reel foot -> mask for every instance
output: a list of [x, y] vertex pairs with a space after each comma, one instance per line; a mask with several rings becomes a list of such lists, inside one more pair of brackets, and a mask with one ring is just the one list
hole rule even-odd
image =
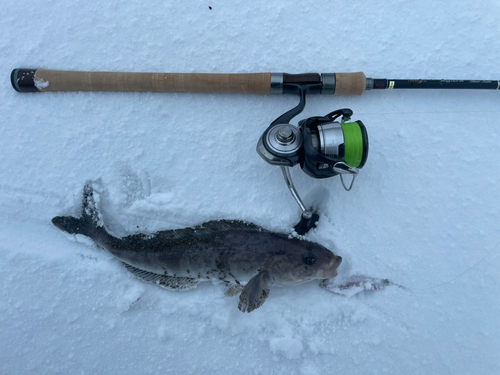
[[301, 216], [299, 223], [297, 223], [294, 227], [295, 232], [300, 235], [305, 235], [311, 228], [315, 227], [318, 220], [319, 220], [319, 216], [316, 212], [311, 214], [310, 212], [306, 211]]

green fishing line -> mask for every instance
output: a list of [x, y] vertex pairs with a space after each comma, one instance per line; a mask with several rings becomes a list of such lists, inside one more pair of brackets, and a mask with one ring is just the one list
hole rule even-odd
[[341, 124], [343, 131], [344, 136], [345, 154], [344, 160], [350, 167], [357, 168], [361, 163], [363, 155], [363, 139], [361, 130], [359, 124], [356, 122], [352, 122], [350, 123], [345, 123]]

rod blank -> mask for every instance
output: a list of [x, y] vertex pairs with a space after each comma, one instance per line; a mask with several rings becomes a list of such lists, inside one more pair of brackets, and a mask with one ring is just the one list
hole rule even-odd
[[307, 93], [316, 94], [351, 95], [361, 95], [366, 90], [393, 89], [469, 89], [498, 90], [500, 86], [500, 81], [494, 80], [399, 80], [366, 78], [365, 74], [361, 72], [349, 73], [313, 73], [301, 74], [267, 73], [218, 74], [202, 73], [151, 73], [65, 71], [37, 69], [13, 69], [11, 76], [12, 85], [17, 92], [89, 91], [131, 91], [164, 92], [222, 93], [257, 94], [279, 94], [296, 93], [297, 86], [303, 87], [307, 86], [311, 88]]
[[426, 80], [422, 79], [414, 80], [402, 80], [380, 79], [373, 79], [373, 89], [465, 89], [469, 90], [473, 89], [478, 90], [498, 90], [500, 87], [500, 81], [494, 80]]

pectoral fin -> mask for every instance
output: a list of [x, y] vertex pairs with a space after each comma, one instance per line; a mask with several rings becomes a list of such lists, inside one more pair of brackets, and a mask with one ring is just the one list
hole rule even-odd
[[265, 270], [261, 270], [258, 274], [251, 279], [250, 280], [243, 289], [240, 296], [240, 301], [238, 307], [239, 310], [243, 312], [250, 312], [260, 307], [264, 303], [268, 296], [270, 291], [268, 285], [271, 279], [271, 275], [269, 271]]

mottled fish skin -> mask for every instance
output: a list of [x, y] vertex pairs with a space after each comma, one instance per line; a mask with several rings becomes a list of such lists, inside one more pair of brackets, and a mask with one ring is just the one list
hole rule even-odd
[[[284, 286], [298, 284], [315, 279], [323, 279], [335, 277], [342, 259], [319, 244], [290, 237], [285, 234], [272, 232], [251, 223], [226, 220], [210, 221], [192, 228], [161, 231], [151, 235], [139, 234], [118, 238], [108, 232], [102, 220], [94, 194], [94, 189], [91, 183], [87, 183], [84, 188], [81, 218], [65, 216], [55, 217], [52, 221], [56, 227], [69, 233], [85, 235], [92, 238], [94, 242], [128, 265], [127, 269], [138, 276], [150, 281], [158, 280], [164, 275], [163, 282], [156, 281], [167, 287], [174, 285], [194, 286], [201, 281], [223, 282], [231, 286], [247, 283], [240, 296], [239, 310], [250, 312], [262, 305], [267, 297], [270, 285]], [[229, 294], [234, 295], [239, 288], [233, 288]], [[144, 277], [149, 272], [151, 277]]]

